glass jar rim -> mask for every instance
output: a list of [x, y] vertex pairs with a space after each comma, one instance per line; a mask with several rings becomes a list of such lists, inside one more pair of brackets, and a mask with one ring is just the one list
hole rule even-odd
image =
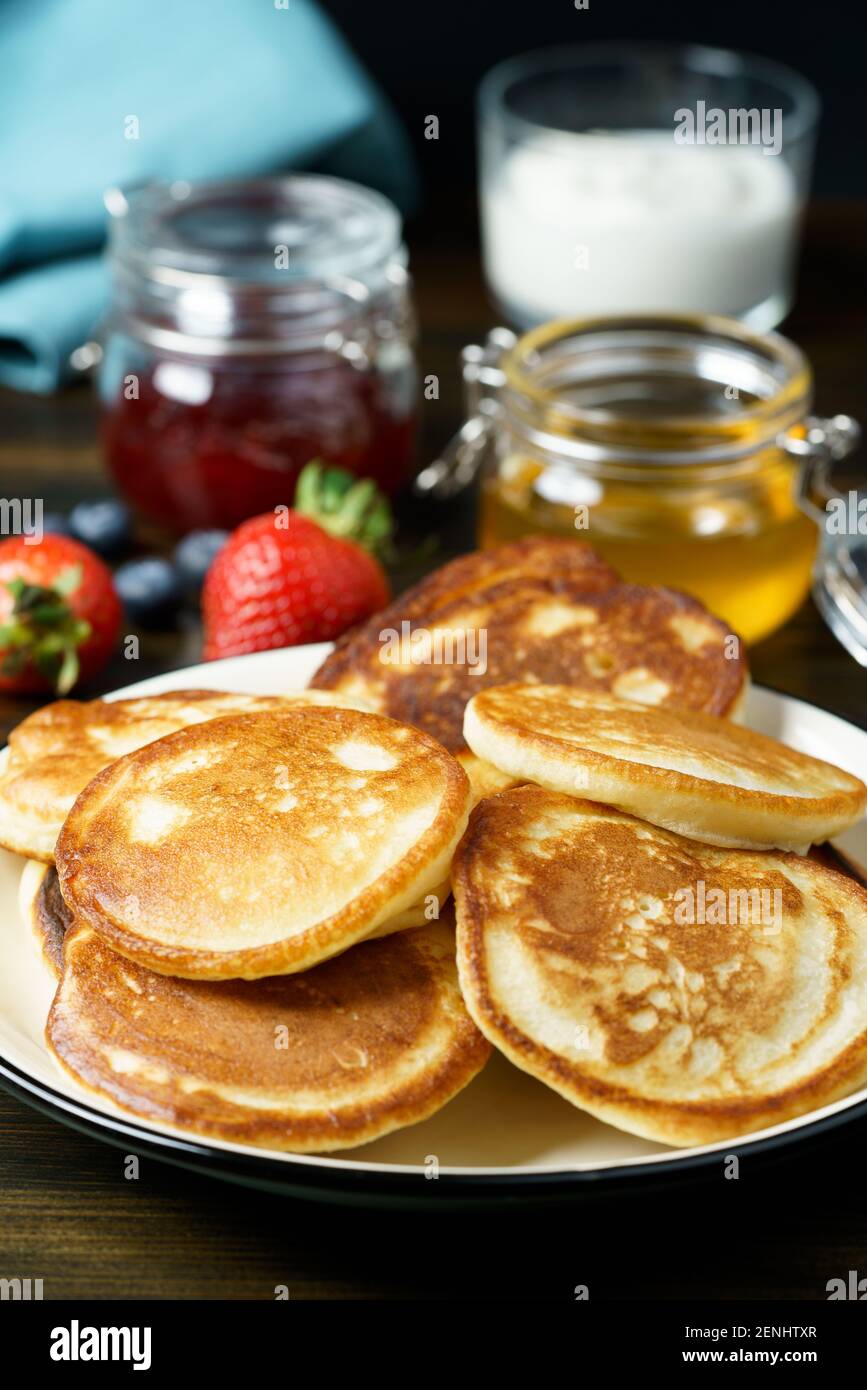
[[303, 173], [261, 179], [198, 183], [148, 184], [127, 193], [112, 189], [105, 200], [111, 214], [109, 253], [114, 282], [114, 318], [126, 321], [135, 335], [165, 350], [200, 355], [255, 355], [317, 349], [343, 327], [351, 332], [405, 289], [407, 259], [400, 214], [385, 196], [355, 183], [325, 175]]
[[[326, 175], [305, 173], [258, 179], [144, 184], [125, 193], [109, 195], [111, 257], [136, 268], [139, 273], [182, 288], [208, 277], [243, 287], [285, 285], [286, 279], [316, 281], [337, 273], [361, 278], [385, 265], [402, 247], [402, 219], [396, 207], [383, 195], [356, 183]], [[285, 245], [290, 257], [299, 254], [299, 265], [276, 266], [275, 251]], [[300, 265], [300, 254], [307, 256], [306, 269]]]
[[[715, 315], [621, 315], [552, 322], [527, 332], [503, 352], [498, 363], [501, 380], [496, 396], [507, 422], [539, 449], [583, 461], [672, 466], [723, 463], [757, 453], [806, 417], [811, 403], [812, 373], [804, 353], [780, 334], [753, 332], [739, 321]], [[718, 417], [686, 411], [619, 414], [615, 408], [582, 405], [564, 396], [564, 388], [582, 383], [592, 391], [595, 381], [616, 379], [617, 370], [638, 370], [642, 364], [652, 374], [655, 359], [658, 378], [678, 376], [735, 390], [734, 405]], [[571, 376], [558, 375], [558, 369], [578, 363]], [[593, 356], [605, 372], [593, 376]], [[741, 403], [739, 390], [748, 391], [750, 403]]]
[[642, 66], [662, 55], [698, 70], [703, 67], [712, 76], [725, 78], [740, 74], [765, 80], [791, 95], [793, 107], [786, 143], [800, 140], [815, 130], [821, 116], [821, 97], [809, 80], [787, 65], [761, 55], [708, 45], [672, 42], [667, 40], [599, 40], [581, 44], [540, 47], [502, 61], [485, 74], [478, 89], [478, 109], [482, 119], [495, 110], [500, 121], [526, 133], [537, 135], [562, 131], [564, 127], [533, 119], [508, 108], [505, 101], [509, 87], [523, 78], [572, 68], [585, 71], [601, 65]]

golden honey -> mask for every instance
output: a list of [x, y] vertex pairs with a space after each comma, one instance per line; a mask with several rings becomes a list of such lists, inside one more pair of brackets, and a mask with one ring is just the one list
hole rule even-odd
[[481, 484], [479, 544], [488, 548], [534, 532], [587, 540], [629, 581], [666, 585], [693, 594], [751, 644], [775, 630], [795, 612], [809, 592], [818, 536], [816, 524], [802, 509], [798, 497], [799, 462], [788, 445], [804, 438], [811, 386], [810, 370], [799, 349], [776, 335], [757, 335], [733, 320], [684, 317], [639, 317], [550, 324], [531, 332], [500, 353]]
[[695, 595], [750, 644], [778, 628], [797, 610], [809, 592], [817, 541], [817, 528], [794, 501], [794, 465], [787, 457], [763, 471], [762, 481], [734, 496], [721, 487], [697, 487], [688, 498], [659, 488], [648, 498], [646, 488], [616, 482], [604, 486], [599, 499], [588, 505], [552, 501], [536, 489], [545, 466], [534, 460], [514, 455], [507, 469], [483, 480], [480, 501], [479, 544], [489, 548], [534, 532], [588, 540], [628, 581], [666, 585]]

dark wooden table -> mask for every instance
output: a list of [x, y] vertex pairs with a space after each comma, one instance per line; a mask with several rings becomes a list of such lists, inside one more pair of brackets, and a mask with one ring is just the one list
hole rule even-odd
[[[406, 1215], [304, 1204], [221, 1184], [145, 1159], [138, 1182], [125, 1180], [121, 1152], [74, 1133], [0, 1092], [0, 1275], [44, 1278], [46, 1298], [272, 1298], [275, 1285], [288, 1284], [293, 1298], [569, 1298], [576, 1283], [587, 1283], [596, 1298], [824, 1298], [826, 1281], [855, 1269], [867, 1276], [867, 1124], [857, 1124], [771, 1165], [747, 1161], [736, 1183], [717, 1177], [617, 1202], [595, 1200], [557, 1211]], [[784, 328], [814, 362], [819, 412], [849, 412], [867, 421], [864, 357], [867, 316], [867, 203], [834, 203], [814, 207], [808, 221], [798, 306]], [[440, 377], [440, 400], [425, 405], [425, 455], [442, 445], [462, 417], [456, 362], [461, 345], [482, 335], [492, 316], [481, 285], [471, 217], [461, 212], [412, 242], [422, 327], [422, 370]], [[5, 496], [41, 496], [51, 509], [106, 491], [94, 439], [94, 415], [90, 391], [80, 386], [49, 400], [0, 393], [0, 491]], [[867, 723], [867, 677], [833, 640], [809, 603], [786, 628], [753, 650], [755, 680], [813, 701], [861, 724]], [[92, 694], [198, 660], [199, 630], [192, 616], [172, 632], [142, 633], [139, 662], [116, 659]], [[472, 506], [465, 501], [440, 513], [427, 509], [405, 518], [407, 545], [433, 528], [440, 538], [437, 559], [407, 556], [400, 578], [472, 544]], [[32, 705], [0, 699], [0, 730], [4, 735]]]

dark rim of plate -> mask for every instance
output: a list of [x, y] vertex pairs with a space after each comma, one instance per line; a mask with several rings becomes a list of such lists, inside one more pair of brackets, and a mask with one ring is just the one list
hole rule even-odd
[[777, 1134], [744, 1136], [712, 1151], [696, 1154], [672, 1152], [670, 1157], [590, 1169], [492, 1173], [440, 1173], [435, 1183], [426, 1182], [423, 1165], [412, 1171], [371, 1169], [360, 1164], [332, 1166], [326, 1162], [313, 1164], [303, 1155], [281, 1160], [268, 1154], [244, 1154], [217, 1148], [202, 1140], [143, 1129], [135, 1120], [111, 1116], [29, 1077], [24, 1071], [0, 1057], [0, 1086], [35, 1108], [92, 1137], [123, 1147], [128, 1146], [166, 1162], [298, 1196], [365, 1201], [392, 1200], [421, 1205], [426, 1198], [442, 1191], [444, 1203], [459, 1197], [480, 1202], [520, 1196], [562, 1198], [640, 1187], [664, 1178], [698, 1174], [726, 1162], [729, 1158], [776, 1155], [867, 1116], [867, 1098], [836, 1112]]

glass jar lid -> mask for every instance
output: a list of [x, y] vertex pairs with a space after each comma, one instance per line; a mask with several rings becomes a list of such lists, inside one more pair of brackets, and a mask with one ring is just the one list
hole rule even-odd
[[105, 199], [112, 215], [109, 242], [117, 310], [132, 319], [136, 334], [164, 349], [223, 352], [266, 351], [318, 345], [331, 328], [366, 314], [407, 277], [400, 213], [384, 196], [358, 185], [321, 175], [295, 174], [280, 178], [195, 185], [183, 182], [142, 187], [126, 194], [113, 190]]

